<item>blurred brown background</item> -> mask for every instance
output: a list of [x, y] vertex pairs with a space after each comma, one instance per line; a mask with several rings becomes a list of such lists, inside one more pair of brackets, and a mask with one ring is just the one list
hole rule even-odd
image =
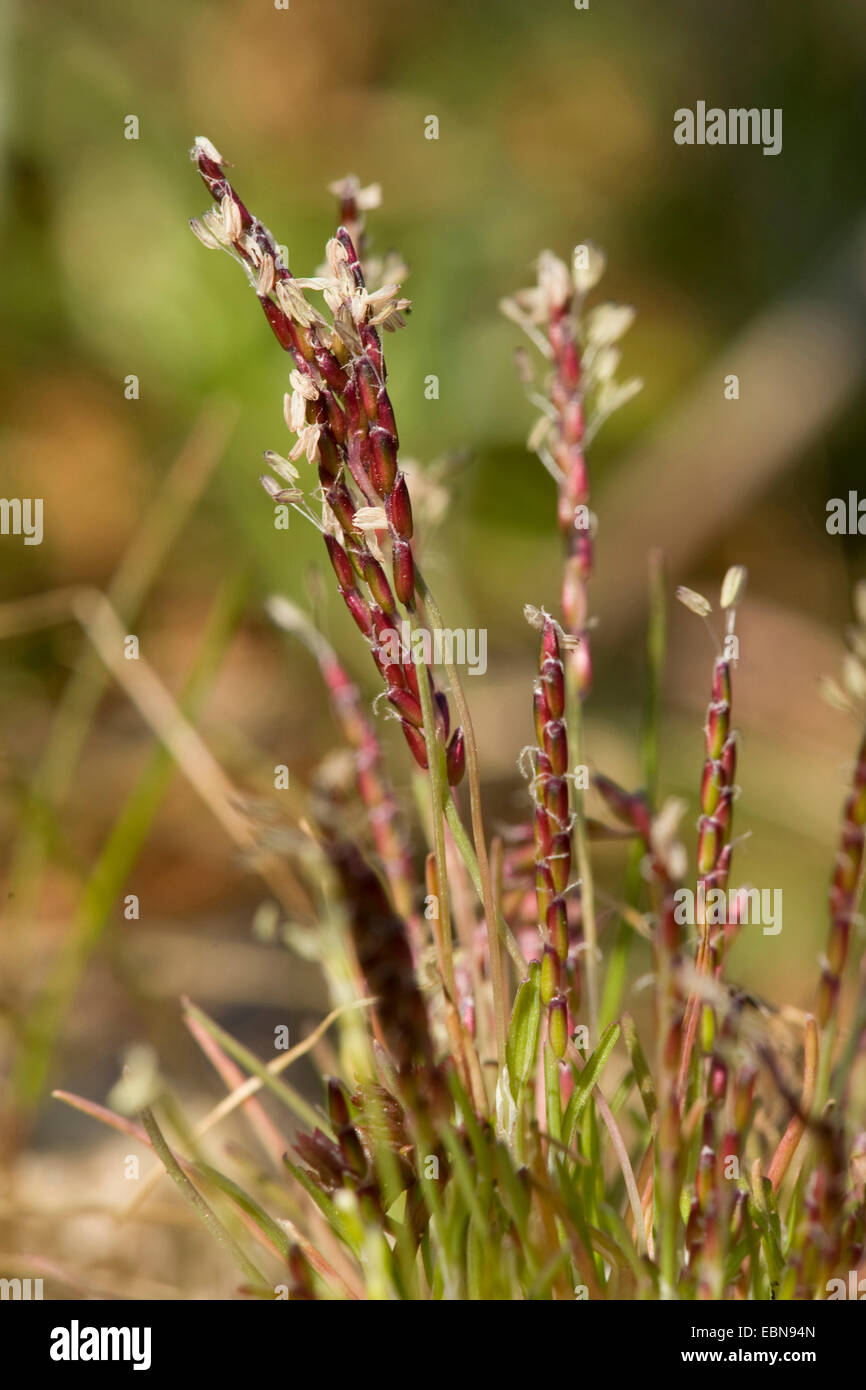
[[[320, 607], [327, 632], [372, 697], [369, 666], [325, 573], [312, 528], [275, 532], [257, 477], [263, 448], [286, 448], [281, 402], [288, 369], [237, 269], [199, 246], [186, 225], [208, 202], [186, 154], [195, 134], [206, 134], [232, 163], [239, 193], [287, 246], [295, 273], [312, 274], [334, 222], [328, 183], [350, 170], [383, 186], [383, 206], [369, 222], [375, 249], [399, 248], [410, 264], [410, 327], [386, 344], [404, 454], [427, 464], [449, 460], [450, 513], [426, 545], [426, 564], [450, 624], [488, 628], [489, 673], [468, 682], [493, 820], [521, 817], [527, 798], [514, 761], [530, 734], [535, 636], [521, 618], [524, 602], [557, 606], [559, 563], [552, 483], [524, 444], [534, 413], [517, 385], [512, 356], [520, 333], [497, 313], [499, 298], [531, 280], [536, 253], [591, 238], [608, 251], [603, 295], [635, 305], [639, 316], [624, 345], [624, 373], [644, 377], [644, 392], [608, 424], [592, 450], [594, 508], [599, 515], [597, 683], [588, 717], [592, 763], [634, 785], [642, 705], [647, 552], [663, 547], [670, 579], [716, 595], [725, 566], [740, 561], [751, 571], [735, 697], [742, 740], [736, 825], [753, 833], [737, 855], [735, 880], [784, 890], [782, 936], [743, 933], [730, 970], [773, 1002], [809, 1003], [825, 931], [825, 892], [855, 725], [821, 701], [818, 677], [838, 671], [852, 583], [863, 573], [862, 539], [826, 534], [826, 501], [863, 486], [866, 221], [862, 168], [866, 23], [857, 0], [804, 4], [594, 4], [579, 12], [567, 1], [293, 0], [285, 13], [266, 1], [6, 4], [2, 12], [2, 494], [44, 498], [44, 544], [0, 538], [4, 888], [2, 960], [5, 1150], [19, 1161], [0, 1218], [2, 1263], [51, 1257], [54, 1292], [218, 1290], [232, 1285], [203, 1264], [188, 1225], [149, 1230], [137, 1276], [129, 1249], [89, 1207], [122, 1200], [122, 1140], [104, 1153], [93, 1123], [45, 1098], [53, 1083], [104, 1101], [129, 1043], [147, 1037], [183, 1093], [217, 1099], [222, 1091], [180, 1025], [177, 998], [187, 992], [251, 1046], [266, 1049], [279, 1022], [300, 1031], [324, 1002], [314, 970], [250, 932], [267, 891], [181, 776], [164, 769], [132, 828], [120, 816], [154, 761], [154, 734], [114, 679], [103, 683], [78, 626], [20, 601], [73, 585], [111, 589], [150, 666], [178, 694], [203, 644], [210, 663], [193, 720], [223, 768], [251, 798], [267, 794], [275, 763], [286, 763], [299, 787], [338, 740], [311, 660], [270, 627], [262, 603], [275, 590]], [[712, 648], [696, 619], [671, 610], [661, 782], [695, 807]], [[783, 153], [772, 159], [754, 147], [680, 147], [673, 142], [673, 111], [702, 99], [710, 105], [783, 108]], [[128, 857], [121, 892], [99, 898], [106, 853], [110, 867]], [[388, 730], [394, 776], [408, 803], [408, 765]], [[66, 1007], [33, 1014], [55, 982]], [[740, 400], [724, 400], [724, 376], [740, 375]], [[124, 895], [139, 895], [140, 920], [123, 918]], [[620, 860], [606, 850], [599, 861], [613, 884]], [[139, 377], [140, 399], [123, 398], [127, 375]], [[439, 400], [424, 399], [427, 375], [439, 376]], [[40, 1050], [38, 1031], [51, 1024], [57, 1045]], [[429, 114], [439, 117], [439, 140], [423, 138]], [[123, 138], [127, 116], [139, 118], [139, 139]]]

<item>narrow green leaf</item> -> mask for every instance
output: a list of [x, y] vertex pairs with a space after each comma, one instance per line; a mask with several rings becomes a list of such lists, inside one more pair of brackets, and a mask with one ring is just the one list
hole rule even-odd
[[506, 1058], [511, 1089], [515, 1102], [519, 1102], [521, 1092], [535, 1066], [539, 1039], [541, 1015], [540, 980], [540, 963], [534, 960], [529, 967], [529, 977], [520, 984], [516, 995], [509, 1026], [506, 1047]]
[[269, 1071], [266, 1065], [247, 1048], [224, 1030], [200, 1008], [187, 999], [185, 1008], [220, 1045], [223, 1049], [248, 1071], [255, 1076], [307, 1126], [312, 1129], [318, 1127], [329, 1133], [329, 1125], [295, 1089]]
[[651, 1073], [642, 1047], [634, 1020], [630, 1013], [623, 1013], [621, 1020], [625, 1040], [629, 1053], [635, 1078], [647, 1118], [652, 1129], [657, 1107], [656, 1095]]
[[784, 1260], [780, 1243], [780, 1226], [771, 1184], [768, 1179], [759, 1175], [752, 1183], [752, 1195], [749, 1205], [749, 1210], [760, 1235], [767, 1266], [767, 1271], [771, 1288], [778, 1283], [784, 1266]]
[[288, 1257], [290, 1244], [287, 1234], [249, 1194], [229, 1177], [200, 1160], [195, 1165], [195, 1170], [204, 1179], [211, 1183], [232, 1199], [237, 1205], [253, 1219], [270, 1242], [283, 1257]]
[[478, 1122], [474, 1108], [455, 1070], [448, 1075], [448, 1083], [452, 1096], [458, 1108], [472, 1147], [474, 1157], [477, 1164], [480, 1179], [486, 1184], [490, 1183], [493, 1177], [492, 1156], [490, 1145]]
[[575, 1086], [566, 1108], [563, 1129], [563, 1141], [568, 1147], [572, 1143], [577, 1126], [593, 1088], [597, 1084], [602, 1071], [611, 1052], [620, 1037], [621, 1029], [619, 1024], [611, 1024], [605, 1031], [583, 1070], [575, 1075]]
[[471, 1213], [480, 1230], [489, 1238], [489, 1225], [478, 1188], [477, 1175], [473, 1168], [457, 1134], [444, 1124], [438, 1128], [439, 1135], [448, 1152], [452, 1167], [452, 1172], [467, 1208]]

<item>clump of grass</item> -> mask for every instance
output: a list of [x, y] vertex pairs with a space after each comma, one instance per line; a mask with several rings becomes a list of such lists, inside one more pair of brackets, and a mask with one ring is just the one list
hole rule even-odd
[[[336, 186], [343, 224], [329, 243], [321, 272], [295, 278], [271, 234], [240, 200], [213, 145], [198, 139], [191, 154], [216, 205], [192, 226], [206, 246], [224, 249], [241, 264], [291, 369], [285, 416], [294, 440], [287, 454], [268, 451], [267, 494], [317, 527], [344, 603], [371, 655], [382, 695], [399, 722], [417, 772], [421, 813], [411, 826], [401, 819], [376, 723], [333, 648], [293, 604], [274, 598], [270, 615], [314, 653], [350, 757], [356, 802], [338, 779], [323, 776], [310, 790], [293, 853], [311, 902], [309, 918], [285, 928], [289, 945], [320, 962], [334, 1008], [315, 1036], [266, 1066], [190, 1004], [186, 1020], [230, 1090], [215, 1115], [186, 1133], [151, 1066], [127, 1079], [116, 1102], [143, 1115], [141, 1124], [73, 1097], [66, 1098], [149, 1145], [240, 1269], [247, 1294], [305, 1299], [819, 1298], [864, 1262], [863, 1139], [851, 1081], [866, 1030], [866, 995], [845, 1048], [838, 1048], [834, 1021], [864, 879], [864, 749], [855, 767], [830, 894], [829, 942], [813, 1017], [804, 1019], [802, 1078], [793, 1080], [769, 1010], [725, 981], [726, 948], [736, 921], [719, 930], [702, 914], [692, 942], [676, 914], [677, 894], [689, 875], [678, 802], [658, 802], [656, 754], [646, 751], [647, 787], [628, 792], [600, 773], [593, 780], [606, 819], [584, 812], [582, 703], [591, 695], [590, 588], [594, 528], [585, 447], [607, 416], [631, 397], [638, 383], [616, 384], [620, 341], [632, 311], [584, 302], [604, 270], [596, 250], [579, 247], [571, 267], [545, 252], [536, 285], [504, 306], [529, 334], [549, 372], [539, 384], [524, 358], [521, 373], [541, 417], [529, 441], [555, 480], [564, 565], [560, 613], [527, 609], [542, 638], [534, 695], [536, 742], [521, 758], [529, 780], [527, 822], [502, 843], [486, 843], [475, 731], [455, 666], [436, 674], [421, 642], [393, 646], [392, 633], [443, 625], [415, 555], [413, 512], [389, 396], [381, 333], [403, 327], [409, 307], [395, 270], [368, 257], [363, 216], [377, 196], [349, 179]], [[737, 739], [732, 725], [733, 619], [746, 579], [737, 566], [722, 584], [727, 644], [712, 666], [696, 852], [698, 887], [726, 889], [731, 863]], [[622, 839], [628, 852], [621, 930], [645, 936], [654, 947], [655, 1035], [644, 1039], [628, 1013], [599, 1028], [599, 998], [617, 1000], [623, 967], [622, 938], [605, 961], [595, 930], [592, 842]], [[243, 1184], [204, 1161], [205, 1130], [240, 1106], [279, 1172], [241, 1156]], [[331, 1027], [320, 1107], [311, 1107], [278, 1073], [324, 1041]], [[284, 1141], [254, 1097], [266, 1087], [303, 1127]], [[658, 603], [653, 626], [653, 710], [657, 707], [663, 619]], [[186, 1155], [174, 1152], [156, 1116], [164, 1111]], [[635, 867], [650, 899], [647, 912], [635, 907]], [[709, 603], [687, 590], [682, 599], [704, 617]], [[847, 679], [860, 696], [866, 688], [859, 666]]]

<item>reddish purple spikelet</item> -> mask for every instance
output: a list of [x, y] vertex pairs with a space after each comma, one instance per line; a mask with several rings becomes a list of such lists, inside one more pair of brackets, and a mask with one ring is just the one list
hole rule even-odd
[[353, 589], [355, 584], [355, 572], [347, 554], [343, 548], [335, 538], [326, 534], [324, 540], [326, 547], [340, 587], [344, 589]]
[[388, 691], [388, 699], [401, 715], [405, 719], [417, 729], [423, 729], [423, 715], [420, 703], [409, 691], [393, 688]]
[[413, 533], [413, 521], [410, 497], [404, 475], [400, 472], [395, 479], [394, 487], [386, 500], [386, 514], [393, 532], [400, 539], [406, 541], [411, 540]]
[[456, 786], [462, 781], [465, 771], [465, 737], [462, 728], [458, 728], [453, 735], [446, 751], [446, 765], [449, 785]]
[[395, 540], [392, 549], [395, 592], [400, 602], [407, 606], [413, 604], [415, 589], [415, 570], [411, 547], [408, 541]]

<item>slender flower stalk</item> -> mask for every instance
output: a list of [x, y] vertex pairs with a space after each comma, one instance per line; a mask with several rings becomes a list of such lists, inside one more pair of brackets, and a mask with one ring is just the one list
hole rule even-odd
[[[537, 284], [501, 302], [503, 312], [522, 327], [552, 368], [540, 391], [533, 383], [534, 374], [525, 357], [520, 360], [530, 399], [542, 410], [528, 441], [557, 484], [557, 516], [564, 552], [561, 599], [564, 631], [572, 638], [566, 662], [568, 723], [576, 762], [584, 763], [582, 706], [592, 685], [588, 588], [593, 564], [595, 518], [590, 510], [590, 484], [585, 449], [606, 418], [641, 389], [636, 379], [619, 386], [614, 380], [620, 357], [616, 344], [632, 322], [632, 310], [603, 303], [583, 318], [584, 299], [604, 273], [604, 259], [593, 246], [575, 247], [571, 269], [550, 251], [543, 252], [537, 262]], [[594, 885], [582, 791], [575, 783], [570, 794], [576, 855], [581, 884], [581, 907], [586, 945], [587, 998], [591, 1036], [596, 1037], [599, 1011], [598, 954]]]
[[[866, 852], [863, 847], [866, 834], [866, 736], [865, 732], [861, 738], [844, 807], [842, 829], [828, 895], [830, 923], [826, 951], [821, 960], [821, 972], [815, 1013], [821, 1033], [821, 1055], [817, 1088], [816, 1106], [820, 1110], [828, 1096], [834, 1055], [842, 980], [848, 960], [852, 933], [866, 884]], [[824, 695], [830, 704], [856, 717], [862, 728], [866, 706], [866, 581], [859, 581], [853, 592], [854, 623], [847, 632], [849, 649], [843, 661], [841, 686], [828, 679], [823, 682]], [[864, 1035], [863, 1022], [866, 1017], [866, 954], [861, 959], [861, 989], [851, 1037], [841, 1069], [847, 1075]]]
[[[460, 780], [464, 766], [467, 774], [471, 821], [475, 852], [471, 858], [464, 829], [456, 808], [453, 792], [449, 794], [444, 813], [453, 837], [471, 875], [477, 879], [484, 912], [493, 1003], [498, 1072], [501, 1076], [505, 1060], [507, 1017], [506, 984], [500, 939], [520, 958], [519, 950], [508, 940], [508, 930], [499, 913], [495, 899], [484, 825], [478, 752], [471, 715], [459, 674], [453, 660], [446, 658], [446, 670], [462, 724], [448, 748], [448, 757], [455, 761], [460, 775], [449, 772], [448, 780], [453, 787]], [[435, 627], [441, 630], [444, 624], [438, 606], [420, 570], [416, 570], [418, 589]]]
[[656, 1081], [657, 1102], [656, 1133], [644, 1164], [643, 1206], [652, 1200], [658, 1233], [657, 1245], [664, 1297], [672, 1297], [676, 1282], [677, 1247], [680, 1225], [679, 1198], [684, 1172], [683, 1126], [676, 1081], [676, 1071], [683, 1037], [683, 1009], [680, 982], [680, 928], [677, 918], [675, 894], [685, 872], [685, 851], [676, 832], [684, 808], [682, 803], [670, 800], [655, 817], [644, 793], [628, 793], [610, 779], [598, 773], [593, 783], [612, 815], [639, 834], [647, 852], [645, 870], [650, 881], [654, 908], [655, 995], [657, 1050]]
[[826, 953], [822, 963], [817, 1012], [819, 1026], [825, 1028], [837, 1010], [842, 978], [848, 954], [852, 926], [862, 894], [864, 869], [864, 846], [866, 842], [866, 734], [859, 747], [850, 789], [844, 807], [842, 832], [829, 894], [830, 927]]
[[566, 894], [571, 883], [571, 819], [568, 784], [568, 742], [565, 721], [565, 676], [557, 625], [544, 614], [539, 678], [535, 684], [534, 711], [536, 737], [534, 786], [535, 814], [535, 862], [537, 915], [542, 944], [541, 999], [547, 1011], [549, 1044], [558, 1062], [564, 1058], [569, 1034], [568, 997], [576, 1004], [577, 971], [570, 979], [569, 930]]
[[[714, 667], [711, 697], [705, 727], [705, 759], [701, 785], [697, 856], [697, 906], [699, 935], [697, 957], [698, 975], [714, 974], [719, 958], [721, 932], [712, 930], [706, 915], [707, 894], [716, 889], [726, 891], [731, 856], [730, 835], [736, 752], [735, 736], [730, 732], [731, 697], [731, 662], [719, 657]], [[694, 1034], [700, 1020], [703, 1051], [710, 1052], [713, 1046], [714, 1016], [712, 1006], [694, 994], [688, 1005], [678, 1088], [683, 1097]]]
[[[697, 855], [697, 905], [699, 934], [696, 967], [699, 977], [719, 977], [728, 922], [720, 931], [713, 931], [705, 913], [708, 894], [716, 890], [726, 893], [732, 854], [731, 833], [737, 751], [736, 736], [731, 725], [733, 652], [739, 650], [735, 631], [736, 609], [744, 594], [747, 575], [743, 566], [731, 567], [722, 584], [721, 605], [728, 615], [725, 652], [717, 657], [714, 666], [710, 701], [704, 729], [705, 757], [701, 783]], [[715, 1019], [712, 1005], [701, 997], [697, 988], [688, 1001], [677, 1087], [684, 1106], [690, 1059], [699, 1022], [703, 1052], [712, 1054], [715, 1034]], [[683, 603], [705, 620], [711, 610], [707, 599], [683, 587], [677, 593]], [[726, 1082], [723, 1077], [716, 1076], [707, 1094], [723, 1095]], [[716, 1069], [723, 1065], [716, 1059]]]
[[299, 609], [283, 597], [269, 600], [268, 610], [273, 621], [299, 638], [315, 658], [330, 696], [333, 711], [345, 741], [354, 754], [355, 772], [358, 794], [368, 813], [372, 838], [391, 890], [395, 908], [407, 923], [414, 950], [419, 952], [424, 940], [415, 903], [414, 871], [406, 832], [375, 728], [366, 713], [358, 688], [351, 680], [333, 648]]
[[845, 1207], [848, 1181], [842, 1147], [842, 1132], [838, 1127], [825, 1122], [816, 1124], [815, 1145], [818, 1159], [806, 1185], [799, 1258], [796, 1262], [801, 1298], [807, 1290], [821, 1289], [826, 1292], [829, 1279], [841, 1269], [848, 1269], [863, 1256], [862, 1248], [858, 1251], [844, 1250], [844, 1242], [847, 1226]]
[[[817, 992], [816, 1017], [823, 1040], [817, 1080], [816, 1111], [820, 1112], [830, 1093], [830, 1074], [833, 1067], [842, 982], [851, 947], [852, 927], [857, 921], [866, 881], [866, 735], [862, 733], [842, 818], [842, 832], [828, 892], [830, 923]], [[866, 580], [860, 580], [853, 590], [853, 623], [847, 633], [849, 650], [842, 661], [842, 685], [832, 680], [823, 680], [823, 693], [829, 704], [856, 718], [862, 729], [866, 710]], [[860, 957], [860, 987], [851, 1036], [840, 1063], [840, 1080], [851, 1079], [851, 1069], [866, 1033], [866, 954]]]

